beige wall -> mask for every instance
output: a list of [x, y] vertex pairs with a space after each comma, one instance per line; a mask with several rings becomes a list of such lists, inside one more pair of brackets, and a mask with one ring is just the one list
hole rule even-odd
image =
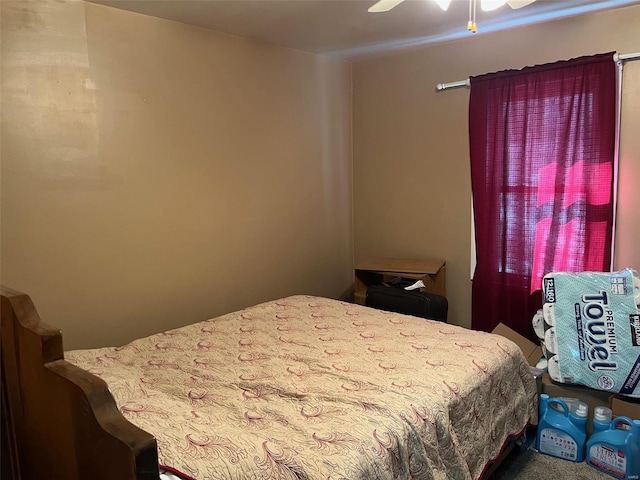
[[[359, 260], [370, 255], [446, 259], [451, 321], [468, 327], [470, 316], [469, 248], [470, 202], [467, 117], [468, 91], [464, 89], [435, 93], [435, 84], [483, 73], [606, 51], [633, 52], [640, 50], [635, 27], [640, 20], [640, 6], [491, 34], [366, 60], [353, 64], [266, 45], [194, 27], [82, 2], [0, 2], [2, 27], [1, 283], [30, 293], [44, 318], [64, 330], [67, 349], [123, 343], [135, 337], [199, 320], [279, 296], [298, 293], [343, 297], [352, 285], [352, 249]], [[633, 239], [640, 237], [640, 216], [634, 208], [636, 183], [640, 182], [640, 61], [626, 64], [621, 152], [616, 267], [640, 267], [640, 254]]]
[[2, 284], [30, 293], [43, 319], [63, 329], [66, 349], [120, 344], [138, 336], [201, 320], [259, 302], [299, 292], [339, 298], [352, 284], [351, 72], [349, 63], [262, 44], [181, 24], [83, 2], [2, 2], [2, 193]]
[[[610, 51], [628, 53], [640, 51], [640, 5], [490, 34], [471, 36], [467, 39], [361, 61], [353, 64], [354, 178], [354, 256], [358, 260], [371, 255], [424, 258], [444, 258], [447, 262], [447, 290], [450, 308], [450, 322], [470, 326], [471, 298], [470, 271], [470, 178], [468, 144], [468, 89], [457, 89], [437, 93], [434, 88], [437, 83], [461, 80], [473, 75]], [[615, 268], [632, 267], [640, 270], [640, 217], [637, 206], [637, 186], [640, 180], [640, 61], [626, 63], [624, 76], [623, 113], [620, 165]]]

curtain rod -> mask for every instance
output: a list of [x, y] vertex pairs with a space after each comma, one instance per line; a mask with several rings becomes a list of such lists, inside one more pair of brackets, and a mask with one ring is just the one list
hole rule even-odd
[[[446, 83], [439, 83], [435, 86], [437, 91], [441, 91], [453, 88], [465, 87], [469, 88], [471, 84], [469, 78], [464, 80]], [[624, 54], [613, 53], [613, 59], [615, 62], [620, 61], [635, 60], [640, 59], [640, 52]]]

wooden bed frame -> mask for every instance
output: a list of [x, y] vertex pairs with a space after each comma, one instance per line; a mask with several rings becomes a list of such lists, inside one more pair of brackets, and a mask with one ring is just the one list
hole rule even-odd
[[[45, 478], [55, 480], [156, 480], [160, 479], [156, 439], [150, 434], [130, 423], [119, 411], [106, 383], [96, 376], [64, 360], [62, 337], [60, 330], [41, 321], [33, 303], [28, 295], [0, 286], [1, 306], [1, 425], [1, 466], [0, 475], [3, 480], [40, 480]], [[498, 459], [488, 466], [482, 478], [488, 479], [514, 447], [521, 447], [526, 444], [526, 435], [520, 436], [507, 443]]]
[[42, 322], [29, 296], [1, 286], [1, 352], [2, 398], [1, 474], [3, 480], [38, 480], [47, 478], [57, 480], [113, 480], [159, 480], [159, 471], [156, 440], [153, 436], [130, 423], [120, 413], [106, 383], [102, 380], [64, 360], [61, 331]]

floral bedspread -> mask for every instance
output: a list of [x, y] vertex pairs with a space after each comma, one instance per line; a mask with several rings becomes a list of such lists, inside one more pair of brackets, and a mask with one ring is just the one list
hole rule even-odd
[[67, 360], [103, 378], [108, 384], [124, 417], [157, 438], [160, 463], [198, 480], [221, 479], [335, 480], [412, 479], [479, 479], [487, 463], [498, 456], [506, 438], [521, 431], [527, 423], [537, 421], [536, 386], [519, 347], [502, 337], [430, 320], [384, 312], [357, 305], [318, 297], [293, 296], [138, 340], [123, 347], [66, 352]]

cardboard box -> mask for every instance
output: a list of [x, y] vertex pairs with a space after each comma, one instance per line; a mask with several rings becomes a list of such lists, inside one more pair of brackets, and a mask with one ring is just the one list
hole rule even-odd
[[588, 387], [579, 385], [562, 384], [551, 379], [548, 373], [544, 373], [542, 377], [542, 392], [553, 398], [561, 397], [570, 398], [576, 398], [588, 405], [588, 417], [587, 430], [588, 434], [592, 434], [592, 428], [593, 412], [595, 407], [600, 406], [608, 407], [611, 393], [599, 390], [592, 389]]
[[498, 334], [512, 341], [518, 345], [522, 351], [527, 361], [530, 366], [535, 366], [542, 357], [542, 351], [541, 346], [536, 344], [525, 337], [519, 334], [510, 328], [500, 322], [493, 330], [491, 333]]
[[[580, 385], [565, 384], [556, 382], [545, 372], [542, 376], [539, 392], [544, 393], [553, 398], [563, 397], [568, 398], [576, 398], [588, 405], [588, 417], [587, 430], [588, 434], [592, 434], [592, 423], [594, 407], [603, 406], [611, 408], [614, 416], [626, 416], [632, 419], [640, 419], [640, 400]], [[501, 335], [517, 344], [522, 351], [530, 366], [535, 366], [542, 356], [542, 350], [540, 346], [514, 331], [500, 322], [494, 329], [492, 333]]]
[[609, 406], [612, 410], [613, 416], [626, 416], [633, 420], [640, 420], [640, 399], [636, 399], [616, 394], [610, 396], [609, 402]]

